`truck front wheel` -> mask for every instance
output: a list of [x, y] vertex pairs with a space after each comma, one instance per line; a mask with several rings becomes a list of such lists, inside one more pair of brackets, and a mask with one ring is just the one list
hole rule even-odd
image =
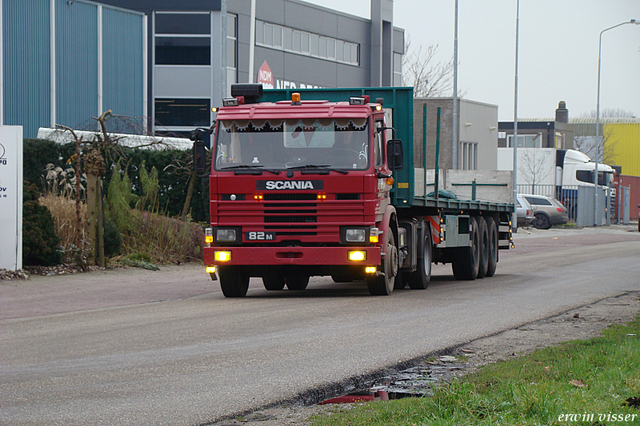
[[248, 291], [250, 276], [245, 272], [244, 272], [241, 266], [228, 266], [219, 266], [219, 275], [221, 288], [224, 296], [227, 297], [244, 297]]
[[381, 271], [368, 278], [367, 282], [369, 291], [371, 295], [389, 295], [393, 291], [398, 272], [398, 250], [395, 241], [395, 237], [392, 230], [389, 228], [387, 232], [386, 255], [381, 263]]

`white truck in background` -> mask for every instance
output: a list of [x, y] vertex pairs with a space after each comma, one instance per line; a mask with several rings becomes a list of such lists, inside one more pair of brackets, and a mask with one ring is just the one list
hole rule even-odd
[[[553, 197], [562, 202], [569, 211], [569, 217], [575, 221], [576, 217], [578, 187], [594, 187], [594, 173], [596, 169], [596, 163], [583, 153], [572, 149], [540, 148], [518, 148], [518, 159], [517, 184], [519, 193], [528, 193]], [[598, 163], [598, 185], [609, 188], [610, 194], [614, 195], [613, 179], [615, 171], [610, 165]], [[513, 148], [498, 148], [498, 170], [506, 170], [513, 171]]]

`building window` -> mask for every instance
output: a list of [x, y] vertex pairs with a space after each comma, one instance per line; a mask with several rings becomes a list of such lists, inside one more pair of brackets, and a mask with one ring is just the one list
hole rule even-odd
[[237, 15], [231, 14], [227, 14], [227, 38], [226, 53], [227, 57], [226, 61], [227, 75], [227, 85], [233, 84], [237, 82]]
[[[539, 133], [537, 134], [521, 135], [520, 133], [518, 136], [518, 143], [517, 148], [541, 148], [542, 135], [543, 134]], [[509, 134], [511, 135], [507, 135], [507, 147], [513, 147], [513, 134]]]
[[210, 26], [211, 22], [209, 13], [199, 13], [195, 14], [189, 13], [182, 13], [178, 14], [157, 12], [155, 20], [155, 34], [191, 34], [210, 35], [211, 31]]
[[172, 13], [156, 12], [155, 17], [155, 65], [211, 65], [211, 21], [209, 12], [197, 13]]
[[403, 55], [399, 53], [394, 52], [393, 75], [393, 85], [397, 87], [403, 86], [402, 73], [402, 61]]
[[356, 43], [351, 43], [346, 41], [307, 32], [262, 21], [256, 20], [256, 37], [255, 41], [256, 45], [298, 54], [308, 56], [316, 57], [336, 62], [359, 66], [359, 45]]
[[155, 36], [155, 63], [158, 65], [211, 65], [211, 45], [210, 38], [178, 37], [161, 37]]
[[478, 143], [462, 142], [462, 150], [461, 154], [462, 158], [462, 170], [477, 170], [478, 166]]
[[163, 126], [210, 126], [210, 99], [183, 99], [155, 98], [155, 118], [158, 123]]

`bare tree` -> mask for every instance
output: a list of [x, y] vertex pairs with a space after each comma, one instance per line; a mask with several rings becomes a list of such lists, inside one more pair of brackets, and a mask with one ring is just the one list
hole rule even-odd
[[404, 84], [414, 87], [414, 97], [434, 97], [451, 96], [452, 88], [453, 68], [454, 62], [452, 57], [447, 63], [440, 62], [436, 62], [435, 58], [438, 48], [438, 44], [430, 45], [425, 49], [420, 45], [415, 53], [411, 51], [411, 40], [407, 37], [405, 44], [405, 54], [403, 60], [403, 76]]
[[590, 157], [592, 160], [596, 160], [599, 162], [607, 164], [611, 164], [615, 156], [619, 139], [614, 138], [612, 130], [607, 128], [606, 126], [601, 126], [601, 132], [603, 133], [596, 144], [596, 136], [578, 136], [574, 137], [574, 148]]
[[524, 153], [519, 164], [519, 170], [523, 175], [527, 183], [531, 185], [531, 193], [536, 194], [536, 186], [539, 185], [555, 172], [555, 167], [549, 167], [549, 163], [546, 159], [547, 151], [536, 148], [523, 148]]

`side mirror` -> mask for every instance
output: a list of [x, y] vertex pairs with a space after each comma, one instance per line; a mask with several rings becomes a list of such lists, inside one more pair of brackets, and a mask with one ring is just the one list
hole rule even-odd
[[402, 141], [398, 139], [392, 139], [387, 142], [387, 160], [389, 169], [393, 171], [395, 170], [399, 170], [403, 168], [403, 150]]
[[193, 145], [193, 158], [194, 168], [198, 176], [203, 175], [206, 171], [206, 148], [205, 143], [201, 140], [196, 140]]

